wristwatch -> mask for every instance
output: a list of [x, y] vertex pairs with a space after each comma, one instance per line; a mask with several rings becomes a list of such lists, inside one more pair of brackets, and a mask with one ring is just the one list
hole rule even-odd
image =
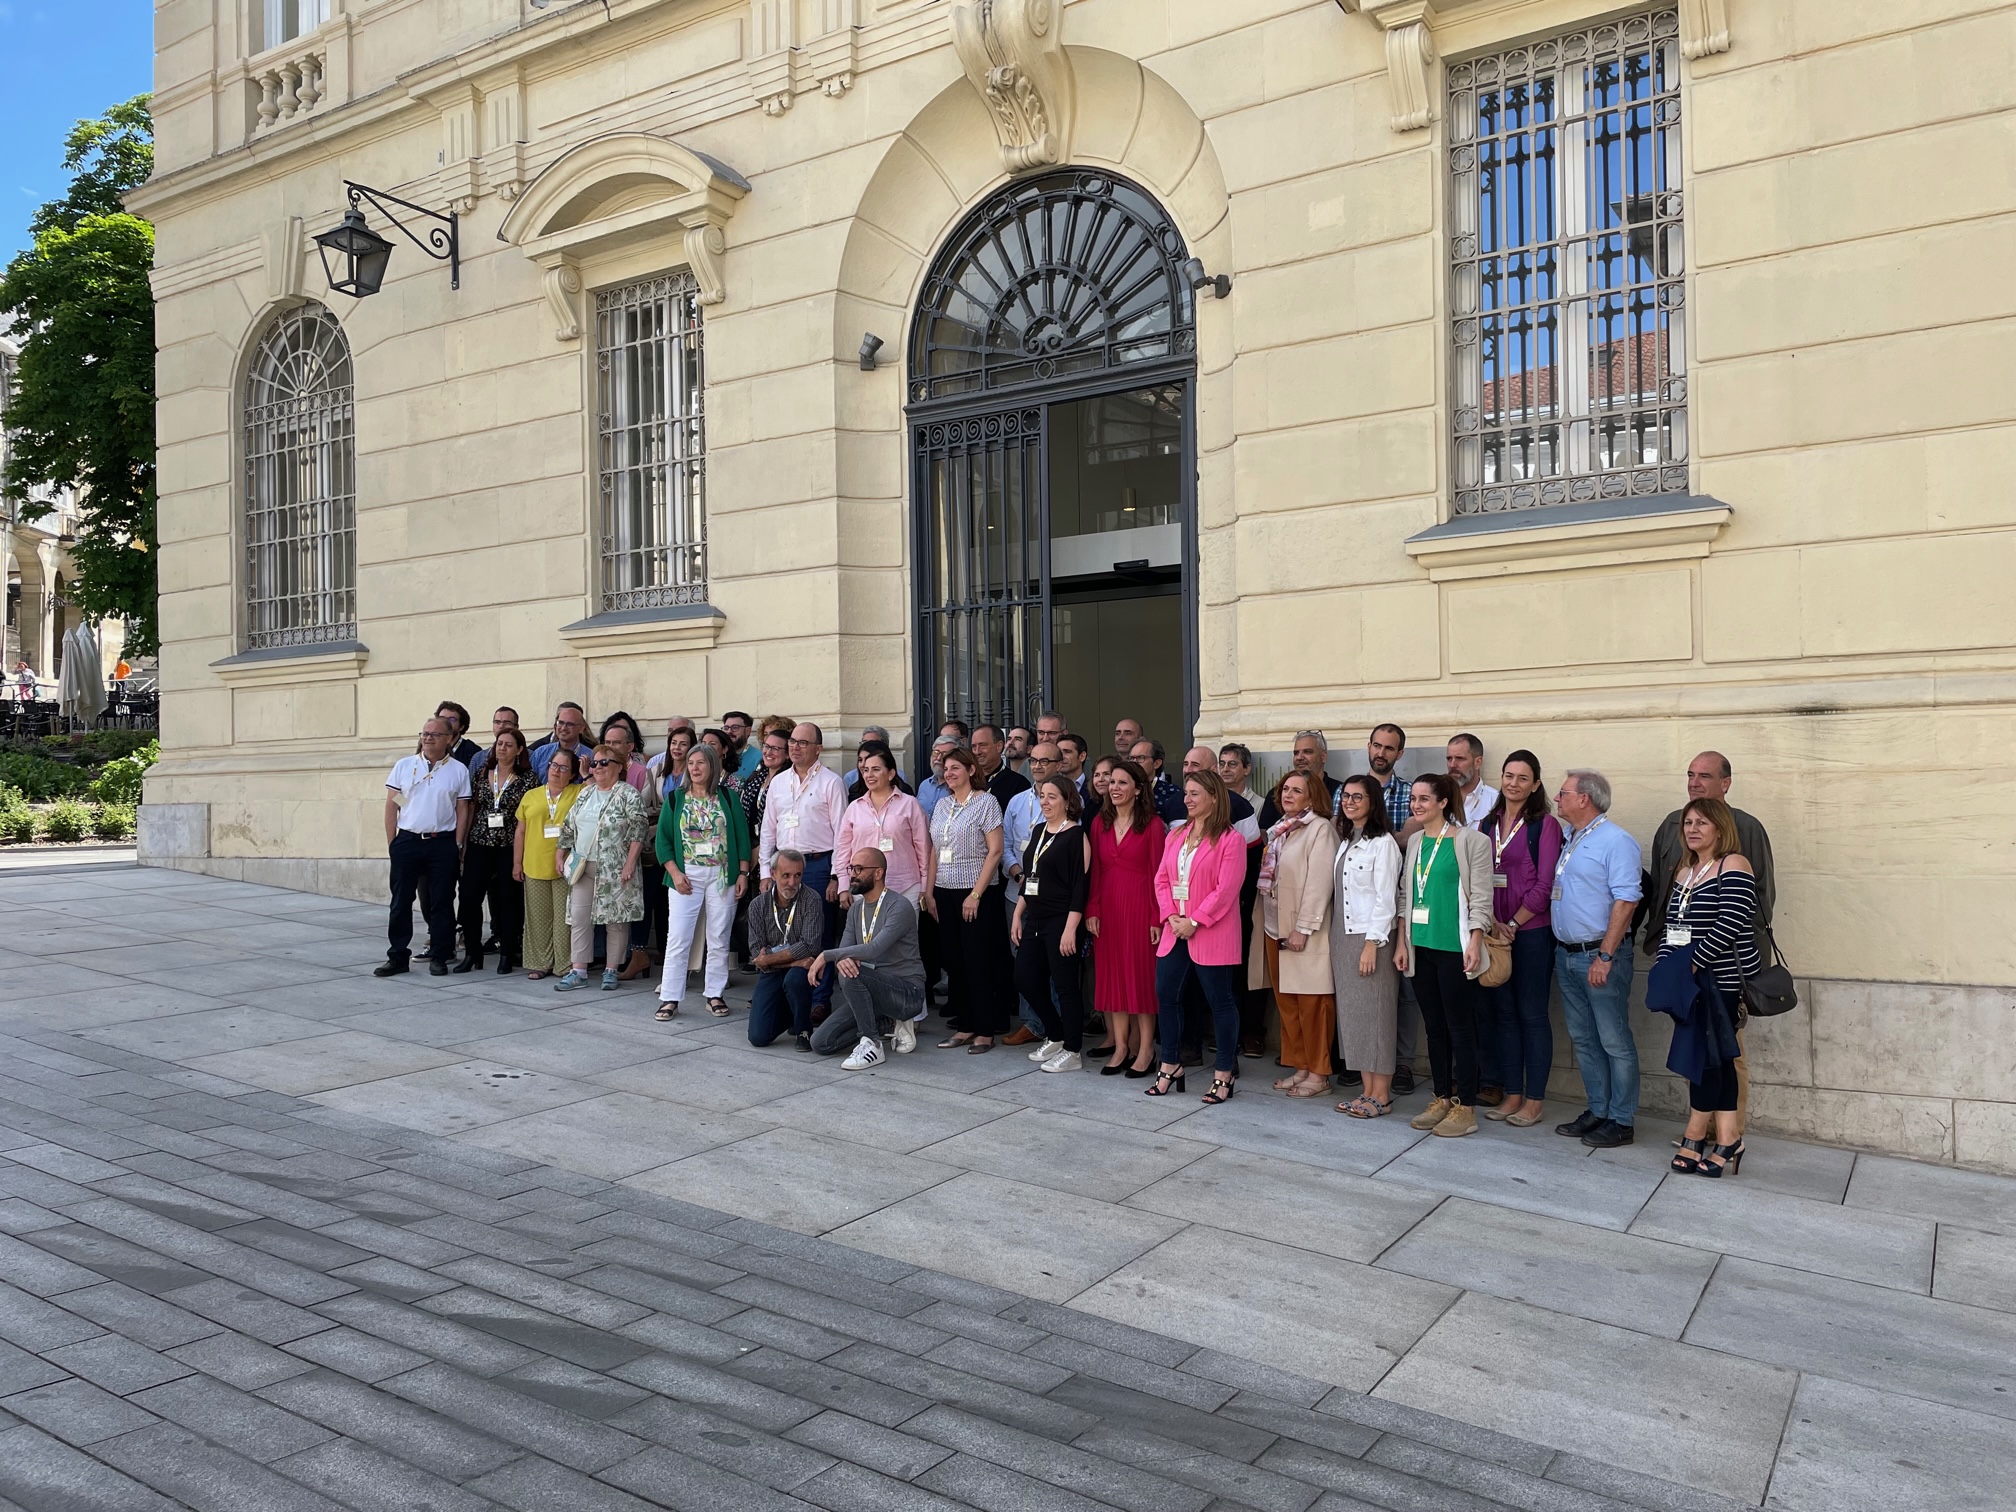
[[1615, 958], [1612, 952], [1599, 950], [1596, 954], [1596, 958], [1601, 961], [1607, 963], [1613, 963]]

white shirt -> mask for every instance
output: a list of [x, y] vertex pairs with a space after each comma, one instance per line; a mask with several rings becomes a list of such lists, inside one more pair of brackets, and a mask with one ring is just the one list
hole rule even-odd
[[815, 765], [802, 780], [794, 766], [783, 769], [767, 784], [759, 850], [761, 876], [768, 878], [775, 853], [780, 849], [794, 849], [809, 855], [833, 851], [846, 808], [846, 785], [836, 773], [822, 765]]
[[425, 757], [417, 754], [402, 758], [393, 768], [387, 780], [388, 790], [401, 794], [403, 802], [396, 828], [415, 834], [454, 833], [457, 824], [456, 803], [472, 796], [468, 768], [451, 756], [430, 767]]
[[[1042, 820], [1036, 790], [1032, 787], [1012, 797], [1005, 809], [1003, 820], [1004, 840], [1001, 866], [1002, 876], [1006, 878], [1010, 867], [1021, 867], [1023, 852], [1030, 834]], [[1019, 885], [1010, 880], [1008, 897], [1011, 902], [1019, 895]]]
[[1359, 935], [1380, 944], [1390, 941], [1397, 915], [1402, 856], [1398, 845], [1390, 834], [1338, 846], [1333, 867], [1335, 915], [1342, 933]]
[[1466, 823], [1473, 828], [1478, 826], [1489, 814], [1498, 801], [1499, 791], [1481, 780], [1477, 787], [1466, 797], [1464, 802]]

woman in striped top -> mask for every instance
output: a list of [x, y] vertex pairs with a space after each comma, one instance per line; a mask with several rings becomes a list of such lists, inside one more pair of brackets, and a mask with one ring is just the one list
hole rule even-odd
[[[1675, 876], [1659, 958], [1692, 945], [1694, 970], [1712, 977], [1725, 1010], [1733, 1016], [1732, 1033], [1742, 1026], [1742, 980], [1762, 970], [1755, 932], [1757, 892], [1751, 863], [1736, 850], [1739, 844], [1733, 813], [1720, 799], [1702, 798], [1691, 800], [1682, 811], [1682, 839], [1686, 849]], [[1738, 1106], [1739, 1082], [1735, 1060], [1706, 1069], [1702, 1081], [1690, 1083], [1690, 1117], [1680, 1152], [1671, 1162], [1673, 1170], [1715, 1177], [1738, 1170], [1744, 1150]]]

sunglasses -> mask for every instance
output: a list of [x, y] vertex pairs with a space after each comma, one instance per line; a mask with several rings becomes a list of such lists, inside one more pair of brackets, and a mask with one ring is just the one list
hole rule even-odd
[[615, 767], [621, 764], [614, 759], [597, 759], [590, 762], [589, 765], [594, 768], [600, 768]]

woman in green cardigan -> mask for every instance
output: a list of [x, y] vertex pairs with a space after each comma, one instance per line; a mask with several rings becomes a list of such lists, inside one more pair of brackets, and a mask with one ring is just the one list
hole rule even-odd
[[724, 1018], [730, 1013], [725, 998], [729, 965], [729, 940], [737, 902], [746, 893], [753, 864], [751, 836], [740, 803], [721, 789], [720, 755], [710, 743], [694, 745], [685, 758], [685, 783], [674, 789], [660, 810], [655, 849], [668, 889], [669, 921], [657, 1019], [664, 1022], [676, 1016], [686, 983], [689, 959], [698, 921], [704, 912], [706, 933], [705, 988], [709, 1013]]

